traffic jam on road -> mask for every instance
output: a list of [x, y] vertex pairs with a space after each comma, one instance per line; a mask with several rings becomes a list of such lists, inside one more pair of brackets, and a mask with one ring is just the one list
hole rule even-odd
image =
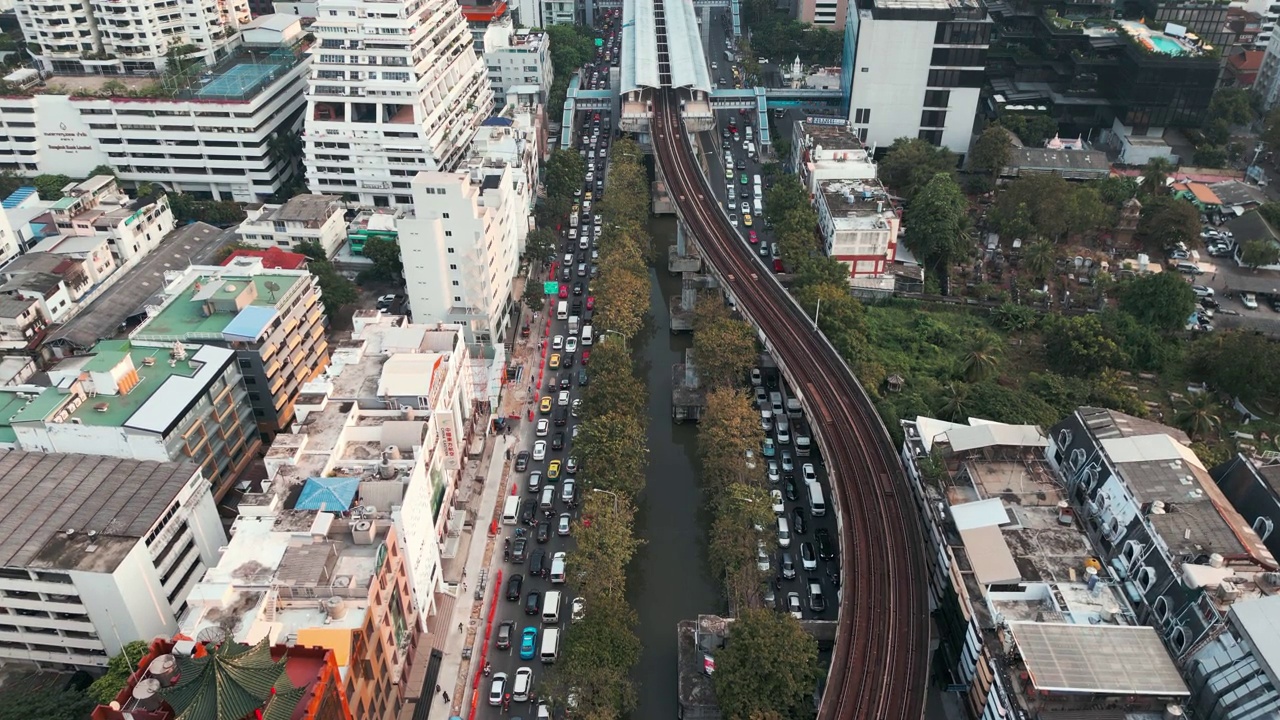
[[763, 263], [777, 273], [785, 272], [777, 242], [773, 238], [770, 225], [764, 215], [764, 193], [766, 188], [762, 179], [755, 125], [752, 121], [752, 114], [744, 110], [734, 111], [721, 111], [717, 113], [720, 127], [720, 150], [719, 165], [723, 167], [725, 185], [722, 201], [731, 222]]
[[[578, 510], [582, 482], [572, 448], [582, 420], [580, 389], [589, 383], [590, 350], [595, 338], [591, 321], [596, 307], [590, 284], [596, 274], [602, 217], [591, 209], [602, 198], [612, 125], [607, 113], [582, 113], [578, 119], [579, 147], [587, 166], [581, 189], [577, 191], [569, 225], [562, 231], [563, 257], [551, 265], [547, 280], [559, 282], [555, 295], [548, 300], [542, 385], [533, 413], [534, 433], [531, 449], [519, 451], [514, 464], [516, 491], [504, 500], [501, 520], [504, 583], [486, 668], [488, 706], [503, 713], [524, 714], [510, 708], [512, 703], [528, 705], [528, 717], [550, 718], [550, 707], [535, 694], [542, 665], [554, 663], [559, 656], [563, 629], [589, 611], [583, 598], [574, 597], [565, 582], [567, 565], [572, 562], [574, 526], [581, 521]], [[601, 44], [595, 60], [583, 68], [584, 80], [596, 88], [607, 87], [608, 70], [620, 52], [617, 11], [609, 11], [604, 18]]]
[[760, 414], [761, 427], [764, 432], [761, 454], [768, 480], [772, 505], [776, 520], [777, 555], [771, 555], [762, 543], [758, 549], [757, 563], [762, 573], [773, 576], [764, 598], [767, 605], [801, 619], [830, 618], [827, 608], [838, 606], [840, 582], [836, 524], [827, 473], [798, 398], [791, 393], [775, 368], [753, 368], [751, 374], [753, 401]]

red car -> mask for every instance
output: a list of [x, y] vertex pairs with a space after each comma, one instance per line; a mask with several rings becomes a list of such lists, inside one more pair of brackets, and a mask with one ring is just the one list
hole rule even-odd
[[594, 310], [594, 296], [588, 296], [586, 300], [585, 306], [587, 310]]
[[560, 299], [567, 299], [569, 295], [569, 289], [567, 284], [561, 283], [559, 287], [558, 295]]
[[773, 259], [773, 266], [774, 272], [779, 274], [784, 273], [784, 267], [781, 259]]
[[590, 351], [588, 350], [583, 350], [581, 357], [581, 364], [584, 366], [589, 363]]
[[758, 243], [758, 237], [756, 231], [750, 230], [748, 238], [750, 243], [754, 244]]

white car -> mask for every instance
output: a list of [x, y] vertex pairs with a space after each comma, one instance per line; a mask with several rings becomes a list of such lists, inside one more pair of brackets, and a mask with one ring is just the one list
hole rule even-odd
[[773, 512], [778, 515], [781, 515], [785, 513], [785, 507], [783, 499], [783, 493], [779, 490], [775, 489], [770, 491], [770, 495], [772, 500], [772, 504]]
[[507, 685], [508, 674], [499, 672], [494, 675], [491, 685], [489, 697], [489, 704], [492, 706], [501, 706]]
[[536, 430], [536, 435], [539, 437], [547, 437], [549, 430], [549, 421], [545, 418], [540, 418], [537, 423]]
[[789, 592], [787, 596], [787, 609], [794, 618], [798, 619], [802, 619], [802, 615], [800, 598], [798, 592]]
[[769, 555], [766, 551], [762, 541], [758, 541], [757, 562], [758, 569], [762, 572], [769, 572], [771, 565], [771, 561]]
[[805, 483], [817, 482], [817, 478], [814, 465], [810, 463], [807, 463], [802, 466], [802, 475]]
[[[767, 464], [768, 479], [771, 484], [775, 484], [779, 482], [780, 478], [779, 475], [779, 468], [777, 462], [773, 460], [769, 460]], [[541, 459], [536, 457], [535, 457], [535, 459]]]
[[531, 669], [527, 667], [521, 667], [516, 672], [512, 689], [512, 700], [518, 702], [527, 702], [531, 688], [533, 674]]
[[585, 600], [579, 596], [572, 601], [571, 610], [571, 622], [577, 622], [582, 620], [585, 615]]
[[1258, 307], [1257, 299], [1255, 294], [1251, 292], [1244, 292], [1241, 297], [1242, 304], [1249, 309], [1257, 309]]
[[741, 212], [744, 214], [748, 214], [751, 212], [751, 208], [750, 204], [746, 202], [742, 202], [740, 206]]
[[565, 406], [569, 405], [570, 395], [569, 391], [560, 391], [558, 395], [557, 402], [558, 406]]
[[564, 337], [561, 335], [557, 335], [552, 338], [552, 350], [559, 350], [563, 348], [564, 344]]
[[1193, 284], [1192, 286], [1193, 293], [1198, 297], [1213, 297], [1215, 293], [1213, 289], [1207, 286], [1197, 284]]
[[539, 461], [544, 460], [546, 456], [547, 444], [545, 440], [539, 440], [534, 443], [532, 456], [534, 461]]
[[565, 352], [571, 353], [575, 352], [578, 348], [578, 338], [571, 336], [567, 338], [564, 348]]

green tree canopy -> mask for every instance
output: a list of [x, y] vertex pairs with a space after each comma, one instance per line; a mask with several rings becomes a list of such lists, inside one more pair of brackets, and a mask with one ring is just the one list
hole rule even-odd
[[1232, 125], [1242, 125], [1252, 122], [1255, 116], [1249, 91], [1242, 88], [1232, 88], [1224, 87], [1218, 89], [1213, 96], [1210, 103], [1207, 116], [1211, 121], [1220, 120]]
[[819, 675], [816, 640], [804, 631], [796, 620], [788, 614], [749, 608], [742, 612], [731, 626], [725, 648], [716, 654], [716, 670], [712, 678], [721, 715], [728, 720], [750, 720], [763, 716], [786, 718], [804, 717], [812, 713], [812, 697]]
[[401, 276], [403, 272], [403, 265], [397, 241], [379, 237], [373, 237], [366, 240], [363, 249], [363, 255], [373, 262], [376, 276], [385, 280], [392, 280]]
[[577, 151], [570, 149], [556, 149], [551, 154], [544, 167], [544, 185], [548, 197], [557, 201], [571, 203], [575, 192], [583, 187], [583, 180], [586, 170], [585, 161]]
[[999, 233], [1008, 237], [1029, 239], [1039, 237], [1059, 242], [1064, 240], [1071, 234], [1089, 231], [1105, 223], [1110, 217], [1111, 211], [1103, 201], [1097, 189], [1086, 185], [1074, 185], [1056, 175], [1035, 174], [1020, 177], [1011, 182], [998, 197], [989, 214], [989, 220]]
[[1280, 262], [1280, 246], [1271, 240], [1259, 238], [1245, 242], [1241, 249], [1241, 262], [1248, 267], [1255, 270], [1260, 267], [1275, 265]]
[[879, 176], [888, 187], [910, 203], [920, 191], [940, 173], [954, 173], [958, 163], [958, 157], [946, 148], [935, 146], [923, 139], [902, 137], [894, 141], [879, 165]]
[[1117, 343], [1105, 330], [1096, 316], [1064, 316], [1056, 315], [1047, 317], [1045, 321], [1044, 346], [1046, 363], [1056, 371], [1066, 375], [1088, 376], [1109, 368], [1122, 366], [1124, 359], [1123, 353]]
[[137, 665], [149, 649], [149, 643], [140, 640], [127, 643], [121, 652], [110, 659], [105, 674], [93, 682], [87, 689], [87, 694], [99, 704], [108, 705], [124, 687], [130, 675], [137, 669]]
[[1182, 243], [1189, 247], [1198, 246], [1200, 242], [1199, 235], [1200, 229], [1199, 214], [1195, 207], [1186, 201], [1166, 196], [1159, 196], [1148, 199], [1144, 203], [1135, 237], [1150, 251], [1166, 250]]
[[1043, 147], [1046, 141], [1058, 134], [1058, 124], [1051, 116], [1042, 113], [1024, 114], [1007, 113], [1000, 118], [999, 122], [1022, 141], [1025, 146], [1032, 147]]
[[1137, 276], [1122, 283], [1119, 289], [1119, 306], [1121, 310], [1131, 315], [1136, 319], [1157, 329], [1167, 331], [1180, 330], [1196, 307], [1195, 297], [1189, 285], [1173, 272], [1164, 272]]
[[1205, 381], [1214, 389], [1227, 393], [1247, 403], [1262, 398], [1274, 398], [1280, 396], [1280, 346], [1259, 334], [1242, 330], [1229, 330], [1212, 333], [1195, 341], [1188, 352], [1187, 364], [1193, 378]]
[[970, 169], [997, 177], [1000, 173], [1009, 163], [1012, 156], [1012, 139], [1008, 130], [997, 124], [992, 124], [987, 127], [975, 142], [968, 158]]
[[73, 690], [44, 687], [14, 686], [0, 691], [0, 720], [29, 720], [36, 718], [43, 720], [84, 720], [95, 707], [95, 702], [90, 696]]
[[904, 241], [914, 254], [923, 262], [937, 270], [946, 267], [969, 252], [967, 201], [951, 173], [940, 172], [935, 174], [918, 193], [906, 209], [904, 220], [906, 234]]
[[748, 370], [755, 365], [758, 357], [755, 332], [751, 325], [744, 321], [730, 316], [718, 293], [701, 293], [695, 306], [693, 329], [693, 355], [702, 387], [709, 388], [730, 386], [741, 383]]
[[1154, 157], [1147, 163], [1141, 176], [1140, 193], [1145, 196], [1156, 197], [1165, 196], [1167, 183], [1170, 174], [1174, 171], [1175, 167], [1168, 159], [1161, 157]]
[[296, 246], [296, 250], [309, 258], [308, 269], [317, 279], [321, 293], [321, 300], [327, 315], [331, 322], [338, 318], [342, 307], [356, 302], [360, 296], [356, 285], [338, 272], [327, 258], [325, 251], [316, 241], [304, 241]]

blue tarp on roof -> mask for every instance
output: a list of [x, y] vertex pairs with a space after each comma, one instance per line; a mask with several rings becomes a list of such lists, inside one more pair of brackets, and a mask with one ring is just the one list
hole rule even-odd
[[360, 479], [352, 477], [312, 477], [307, 480], [295, 506], [296, 510], [308, 510], [342, 512], [349, 509], [357, 493]]
[[223, 330], [223, 335], [229, 339], [241, 339], [247, 341], [256, 340], [275, 318], [277, 314], [276, 308], [269, 306], [251, 305], [242, 309]]
[[511, 126], [514, 124], [513, 120], [499, 116], [491, 116], [482, 121], [482, 126]]
[[17, 207], [26, 199], [37, 193], [37, 188], [29, 186], [25, 186], [17, 189], [6, 198], [0, 204], [5, 209], [12, 209]]

